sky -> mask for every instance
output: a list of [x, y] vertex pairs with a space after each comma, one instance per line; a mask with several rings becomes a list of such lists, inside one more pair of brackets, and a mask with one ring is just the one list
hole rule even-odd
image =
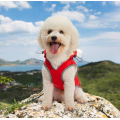
[[77, 29], [79, 33], [80, 37], [80, 42], [79, 49], [81, 49], [83, 53], [82, 56], [83, 60], [91, 62], [94, 62], [104, 60], [110, 60], [117, 63], [120, 63], [120, 1], [76, 1], [39, 1], [6, 1], [0, 1], [0, 58], [9, 61], [22, 60], [20, 61], [25, 60], [31, 58], [35, 58], [37, 59], [44, 60], [44, 56], [40, 54], [36, 54], [36, 51], [42, 51], [42, 49], [38, 46], [37, 39], [40, 29], [42, 25], [47, 18], [51, 16], [58, 15], [66, 16], [73, 24]]

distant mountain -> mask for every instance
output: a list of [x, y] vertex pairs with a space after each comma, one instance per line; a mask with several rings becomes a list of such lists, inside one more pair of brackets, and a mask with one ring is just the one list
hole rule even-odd
[[75, 61], [78, 67], [85, 65], [91, 62], [85, 61], [84, 60], [82, 61], [80, 60], [79, 62], [78, 60], [74, 58]]
[[32, 59], [28, 59], [23, 61], [18, 60], [11, 62], [12, 61], [8, 61], [1, 59], [0, 60], [0, 66], [8, 66], [21, 65], [42, 65], [44, 61], [33, 58], [30, 58]]
[[0, 59], [0, 64], [5, 64], [9, 62], [2, 59]]

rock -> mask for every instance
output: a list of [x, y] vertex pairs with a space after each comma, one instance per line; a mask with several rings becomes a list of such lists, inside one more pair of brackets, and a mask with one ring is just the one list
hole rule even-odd
[[64, 103], [59, 103], [56, 101], [53, 102], [52, 105], [51, 109], [50, 109], [47, 111], [41, 109], [41, 102], [37, 103], [38, 98], [45, 93], [42, 90], [41, 93], [32, 95], [28, 98], [20, 102], [21, 103], [33, 101], [31, 102], [34, 102], [20, 108], [15, 109], [13, 113], [6, 115], [8, 116], [2, 116], [5, 118], [120, 118], [120, 111], [111, 104], [110, 102], [103, 98], [98, 96], [91, 95], [87, 93], [86, 94], [89, 100], [88, 103], [84, 104], [82, 104], [75, 102], [75, 107], [74, 111], [64, 111], [65, 105]]

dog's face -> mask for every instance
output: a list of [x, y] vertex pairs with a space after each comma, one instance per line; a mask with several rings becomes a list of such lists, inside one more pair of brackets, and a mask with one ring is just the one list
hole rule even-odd
[[49, 53], [54, 54], [61, 54], [61, 53], [66, 51], [69, 50], [74, 51], [78, 48], [79, 42], [79, 37], [78, 33], [76, 29], [72, 24], [66, 17], [60, 16], [55, 16], [48, 18], [44, 23], [40, 31], [39, 37], [38, 38], [38, 42], [42, 49], [46, 49]]

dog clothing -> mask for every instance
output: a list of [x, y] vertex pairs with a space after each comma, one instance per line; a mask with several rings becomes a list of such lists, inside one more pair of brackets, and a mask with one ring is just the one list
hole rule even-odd
[[[48, 71], [50, 75], [51, 79], [52, 84], [53, 82], [54, 87], [58, 88], [59, 89], [64, 90], [64, 86], [63, 75], [64, 71], [70, 67], [71, 66], [77, 66], [77, 65], [73, 59], [73, 56], [74, 58], [77, 54], [77, 51], [75, 51], [73, 55], [71, 55], [69, 59], [61, 64], [58, 68], [58, 69], [55, 70], [51, 65], [49, 61], [46, 57], [46, 50], [44, 50], [44, 56], [45, 60], [44, 65]], [[77, 86], [81, 87], [81, 85], [78, 78], [78, 75], [76, 74], [74, 79], [75, 83], [75, 86]]]

